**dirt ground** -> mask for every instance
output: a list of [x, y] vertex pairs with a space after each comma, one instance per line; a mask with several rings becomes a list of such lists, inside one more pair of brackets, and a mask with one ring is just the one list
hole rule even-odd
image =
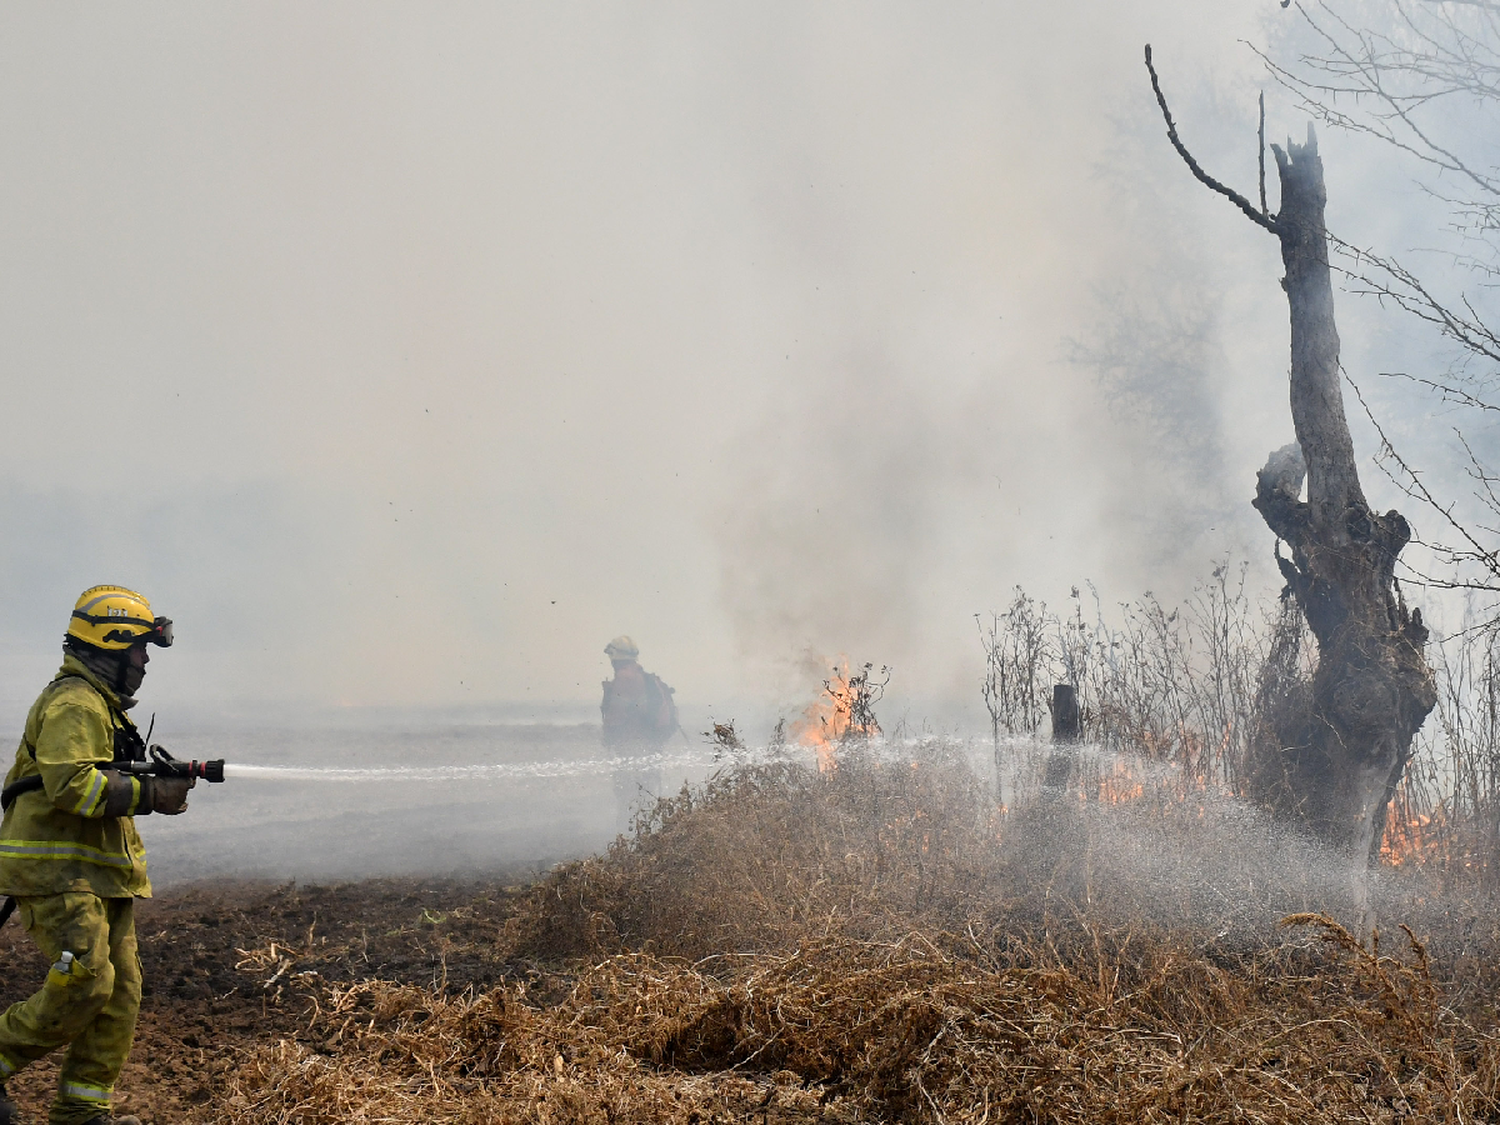
[[[117, 1087], [115, 1109], [161, 1125], [189, 1120], [193, 1108], [211, 1100], [216, 1080], [250, 1048], [279, 1040], [310, 1042], [308, 990], [296, 988], [300, 974], [316, 973], [327, 983], [351, 982], [375, 977], [425, 987], [446, 982], [447, 990], [482, 989], [507, 979], [536, 979], [539, 974], [527, 964], [500, 961], [498, 932], [523, 887], [498, 881], [376, 880], [331, 886], [220, 884], [184, 887], [137, 903], [137, 924], [145, 985], [135, 1046]], [[42, 981], [48, 966], [13, 916], [0, 933], [0, 1009], [30, 994]], [[57, 1056], [29, 1067], [9, 1083], [9, 1092], [21, 1106], [23, 1122], [42, 1123], [55, 1086]], [[273, 942], [278, 956], [274, 964], [264, 963]]]

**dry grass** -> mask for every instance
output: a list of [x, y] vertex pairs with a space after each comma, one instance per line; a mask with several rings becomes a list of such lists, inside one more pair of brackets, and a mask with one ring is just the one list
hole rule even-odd
[[1169, 764], [1201, 782], [1238, 789], [1258, 732], [1265, 700], [1258, 698], [1268, 655], [1289, 624], [1296, 639], [1305, 628], [1278, 608], [1269, 614], [1246, 593], [1246, 567], [1234, 569], [1225, 561], [1178, 607], [1165, 607], [1151, 594], [1107, 612], [1090, 586], [1088, 598], [1075, 586], [1066, 613], [1059, 615], [1018, 588], [1009, 610], [981, 624], [981, 641], [986, 657], [986, 677], [981, 686], [998, 749], [1002, 733], [1031, 735], [1047, 723], [1052, 684], [1067, 683], [1075, 688], [1088, 741]]
[[[1482, 1023], [1492, 989], [1465, 966], [1494, 964], [1495, 938], [1468, 945], [1465, 962], [1435, 957], [1411, 934], [1393, 951], [1365, 948], [1329, 917], [1305, 912], [1226, 941], [1189, 900], [1165, 905], [1112, 854], [1131, 816], [1161, 824], [1165, 809], [1140, 800], [1087, 815], [1068, 799], [1034, 797], [1024, 813], [1002, 815], [953, 747], [934, 742], [894, 759], [849, 756], [831, 774], [789, 765], [731, 769], [703, 789], [664, 802], [606, 855], [564, 867], [539, 884], [495, 941], [519, 968], [507, 985], [455, 995], [373, 980], [336, 988], [305, 977], [309, 1035], [270, 1046], [244, 1062], [204, 1121], [697, 1122], [721, 1121], [1184, 1122], [1484, 1121], [1500, 1116], [1500, 1045]], [[1178, 835], [1203, 822], [1201, 809], [1168, 824]], [[280, 963], [250, 951], [246, 965]]]
[[810, 936], [836, 932], [861, 937], [889, 937], [925, 920], [931, 924], [968, 916], [990, 901], [1000, 839], [999, 812], [952, 746], [932, 742], [914, 759], [881, 763], [863, 755], [849, 756], [837, 770], [825, 773], [788, 763], [731, 770], [713, 779], [701, 790], [664, 800], [646, 815], [632, 839], [620, 839], [608, 855], [567, 865], [544, 882], [510, 935], [519, 953], [543, 958], [588, 957], [634, 949], [695, 960], [721, 953], [787, 949]]
[[1230, 971], [1158, 943], [1132, 949], [1102, 935], [1094, 964], [1005, 963], [992, 944], [969, 935], [915, 934], [889, 945], [838, 938], [812, 942], [795, 952], [688, 965], [640, 953], [617, 955], [581, 969], [571, 994], [554, 1006], [533, 1006], [519, 987], [454, 998], [373, 981], [330, 994], [317, 1020], [331, 1035], [323, 1055], [284, 1042], [245, 1067], [225, 1110], [232, 1121], [689, 1121], [758, 1118], [774, 1104], [780, 1116], [806, 1120], [1173, 1122], [1475, 1121], [1495, 1113], [1496, 1044], [1469, 1032], [1443, 1012], [1416, 944], [1404, 960], [1368, 953], [1332, 922], [1306, 917], [1329, 941], [1321, 954], [1303, 947]]

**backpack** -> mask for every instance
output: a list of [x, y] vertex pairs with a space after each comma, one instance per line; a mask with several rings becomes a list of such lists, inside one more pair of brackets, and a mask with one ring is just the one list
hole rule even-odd
[[664, 740], [676, 732], [679, 724], [677, 709], [673, 699], [674, 689], [667, 685], [655, 674], [645, 673], [646, 699], [645, 718], [652, 734]]

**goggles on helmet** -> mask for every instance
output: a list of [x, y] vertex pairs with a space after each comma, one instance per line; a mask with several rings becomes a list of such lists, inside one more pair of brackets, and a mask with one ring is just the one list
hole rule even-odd
[[173, 643], [173, 621], [169, 618], [159, 615], [149, 622], [141, 618], [89, 614], [75, 609], [71, 616], [95, 625], [123, 626], [105, 634], [103, 640], [124, 642], [131, 645], [148, 643], [163, 647], [170, 647]]

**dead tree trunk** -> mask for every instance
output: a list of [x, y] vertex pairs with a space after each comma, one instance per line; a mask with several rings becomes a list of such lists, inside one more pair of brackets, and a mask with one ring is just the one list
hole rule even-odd
[[1318, 643], [1317, 662], [1309, 690], [1294, 692], [1265, 725], [1274, 738], [1263, 740], [1248, 771], [1249, 795], [1361, 860], [1378, 853], [1388, 804], [1408, 762], [1413, 737], [1437, 701], [1434, 682], [1422, 651], [1428, 635], [1419, 610], [1408, 613], [1394, 578], [1395, 559], [1412, 535], [1399, 512], [1373, 513], [1362, 492], [1344, 408], [1324, 215], [1326, 196], [1322, 165], [1311, 124], [1305, 145], [1273, 146], [1281, 188], [1281, 210], [1273, 217], [1205, 174], [1180, 143], [1153, 69], [1152, 80], [1175, 147], [1201, 181], [1228, 197], [1280, 240], [1291, 323], [1291, 410], [1297, 442], [1272, 454], [1259, 475], [1254, 505], [1277, 538], [1276, 558], [1288, 588]]
[[1393, 578], [1395, 560], [1412, 535], [1406, 520], [1395, 510], [1379, 515], [1371, 511], [1361, 488], [1343, 405], [1324, 212], [1326, 196], [1322, 164], [1311, 125], [1305, 146], [1273, 147], [1281, 186], [1281, 207], [1275, 221], [1285, 267], [1291, 326], [1291, 412], [1307, 479], [1306, 501], [1298, 499], [1301, 481], [1289, 449], [1273, 455], [1259, 475], [1254, 504], [1273, 533], [1290, 548], [1290, 560], [1277, 551], [1278, 564], [1319, 646], [1307, 715], [1282, 722], [1275, 745], [1266, 747], [1250, 778], [1259, 798], [1273, 807], [1291, 810], [1320, 836], [1366, 856], [1378, 851], [1389, 801], [1409, 758], [1413, 737], [1436, 702], [1435, 686], [1422, 652], [1427, 636], [1419, 610], [1409, 614]]

